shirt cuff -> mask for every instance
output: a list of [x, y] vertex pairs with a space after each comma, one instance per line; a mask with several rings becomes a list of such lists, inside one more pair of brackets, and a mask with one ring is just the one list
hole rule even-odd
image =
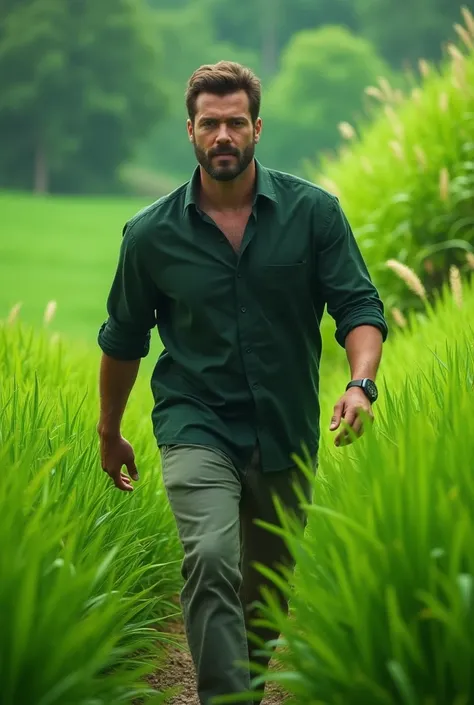
[[146, 357], [149, 352], [151, 335], [149, 330], [143, 334], [132, 331], [119, 325], [113, 319], [109, 318], [100, 328], [98, 335], [98, 344], [102, 351], [108, 356], [118, 360], [129, 361], [135, 360]]
[[337, 327], [335, 337], [340, 346], [344, 348], [347, 336], [354, 328], [365, 325], [370, 325], [380, 329], [384, 343], [388, 336], [388, 326], [384, 317], [377, 307], [368, 307], [356, 312], [341, 321]]

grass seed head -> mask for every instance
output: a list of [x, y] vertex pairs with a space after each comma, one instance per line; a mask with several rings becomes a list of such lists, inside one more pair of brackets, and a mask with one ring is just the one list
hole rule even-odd
[[46, 307], [44, 315], [44, 324], [47, 325], [52, 321], [55, 315], [57, 307], [57, 302], [53, 300], [49, 301]]
[[424, 78], [428, 77], [428, 76], [430, 72], [430, 66], [428, 62], [425, 59], [421, 58], [418, 62], [419, 69], [421, 74]]
[[461, 25], [455, 23], [454, 28], [461, 40], [470, 51], [474, 48], [474, 42], [472, 37], [466, 29]]
[[18, 319], [20, 310], [22, 306], [22, 302], [17, 302], [11, 309], [8, 316], [7, 321], [8, 324], [12, 324]]
[[370, 97], [372, 97], [380, 101], [381, 102], [383, 102], [384, 98], [383, 92], [378, 87], [372, 86], [368, 86], [365, 90], [365, 94]]
[[414, 152], [418, 163], [421, 168], [424, 169], [427, 167], [427, 158], [425, 153], [421, 146], [415, 144], [414, 148]]
[[451, 265], [449, 272], [449, 278], [450, 286], [454, 301], [459, 308], [461, 308], [463, 300], [462, 283], [459, 269], [455, 265]]
[[351, 124], [347, 122], [339, 122], [338, 128], [340, 133], [344, 139], [351, 140], [355, 138], [356, 134], [355, 130]]
[[439, 108], [441, 112], [447, 112], [449, 105], [449, 98], [448, 94], [444, 91], [440, 94], [439, 99]]
[[470, 10], [466, 6], [462, 6], [461, 11], [465, 24], [470, 36], [474, 38], [474, 17]]
[[407, 285], [410, 290], [423, 300], [426, 300], [426, 291], [419, 277], [411, 268], [395, 259], [390, 259], [386, 262], [386, 266], [399, 276]]
[[407, 326], [407, 321], [401, 310], [397, 307], [393, 307], [391, 310], [392, 316], [395, 322], [399, 327], [404, 328]]
[[403, 148], [398, 140], [393, 140], [389, 142], [389, 145], [391, 149], [394, 154], [400, 161], [404, 161], [405, 157], [404, 156]]
[[440, 198], [443, 202], [447, 201], [449, 194], [449, 187], [450, 183], [448, 170], [445, 166], [440, 170], [439, 177], [439, 192]]

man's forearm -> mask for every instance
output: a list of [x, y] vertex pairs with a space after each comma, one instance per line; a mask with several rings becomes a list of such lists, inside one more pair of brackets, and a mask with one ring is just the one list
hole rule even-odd
[[99, 386], [100, 394], [100, 418], [96, 429], [100, 436], [120, 436], [120, 426], [127, 402], [137, 377], [141, 360], [123, 361], [115, 359], [103, 354], [101, 361]]
[[346, 355], [350, 366], [351, 374], [351, 379], [357, 379], [368, 378], [375, 381], [382, 355], [383, 338], [379, 329], [374, 326], [367, 325], [363, 325], [353, 329], [347, 336], [345, 342]]

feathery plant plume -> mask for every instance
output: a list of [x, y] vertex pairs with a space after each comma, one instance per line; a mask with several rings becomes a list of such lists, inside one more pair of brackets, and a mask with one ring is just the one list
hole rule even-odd
[[397, 307], [392, 307], [391, 311], [392, 315], [393, 318], [395, 322], [399, 327], [404, 328], [407, 326], [407, 321], [401, 310]]
[[444, 91], [440, 94], [439, 99], [439, 107], [441, 112], [447, 112], [449, 105], [449, 98], [448, 94]]
[[404, 130], [403, 125], [399, 118], [394, 109], [391, 105], [385, 105], [384, 111], [397, 137], [400, 138], [404, 136]]
[[385, 265], [389, 268], [401, 278], [407, 284], [408, 288], [420, 298], [425, 301], [426, 299], [426, 291], [419, 277], [411, 268], [395, 259], [388, 259]]
[[467, 252], [466, 255], [466, 260], [468, 265], [470, 269], [474, 270], [474, 255], [473, 253]]
[[451, 265], [449, 272], [449, 278], [450, 286], [454, 301], [459, 308], [463, 307], [462, 306], [463, 298], [462, 287], [462, 283], [459, 269], [455, 265]]
[[470, 10], [466, 6], [462, 6], [461, 11], [465, 24], [470, 36], [474, 38], [474, 17]]
[[365, 94], [370, 97], [372, 97], [380, 101], [381, 102], [383, 102], [384, 98], [384, 96], [382, 92], [378, 87], [372, 86], [368, 86], [365, 90]]
[[425, 59], [421, 58], [418, 62], [419, 69], [421, 74], [424, 78], [428, 77], [428, 76], [430, 72], [430, 65]]
[[383, 95], [386, 102], [392, 102], [394, 99], [394, 91], [392, 87], [386, 77], [382, 76], [378, 78], [378, 83]]
[[328, 190], [328, 191], [337, 196], [339, 195], [339, 190], [337, 184], [335, 184], [335, 182], [330, 179], [326, 177], [322, 177], [320, 180], [321, 185]]
[[461, 40], [469, 50], [474, 49], [474, 42], [472, 37], [465, 27], [461, 25], [456, 23], [454, 24], [454, 28]]
[[403, 148], [398, 140], [393, 140], [389, 142], [389, 145], [393, 153], [400, 161], [404, 161], [405, 157], [404, 156]]
[[440, 198], [444, 203], [448, 199], [449, 193], [449, 173], [447, 168], [443, 167], [440, 171], [439, 178], [439, 190]]
[[447, 46], [447, 51], [454, 61], [455, 62], [464, 62], [465, 57], [464, 56], [460, 50], [455, 44], [451, 43], [450, 42]]
[[351, 140], [356, 136], [355, 130], [351, 124], [345, 121], [339, 123], [338, 128], [340, 133], [344, 139]]
[[426, 155], [424, 151], [420, 145], [415, 145], [413, 149], [418, 163], [421, 168], [424, 169], [427, 167], [427, 159]]
[[20, 310], [22, 306], [22, 302], [17, 302], [12, 308], [9, 313], [7, 320], [8, 325], [9, 324], [13, 324], [17, 319], [19, 315]]
[[52, 321], [56, 312], [57, 306], [57, 302], [53, 300], [49, 301], [46, 307], [44, 315], [44, 324], [47, 325]]

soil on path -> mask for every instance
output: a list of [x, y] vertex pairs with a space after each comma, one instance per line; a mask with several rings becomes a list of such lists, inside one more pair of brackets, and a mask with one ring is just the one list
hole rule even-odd
[[[200, 705], [197, 697], [193, 663], [186, 642], [183, 621], [176, 621], [167, 625], [166, 631], [171, 634], [175, 640], [180, 642], [184, 648], [170, 646], [164, 667], [149, 679], [150, 684], [159, 691], [163, 691], [176, 687], [180, 689], [179, 693], [167, 701], [167, 705]], [[266, 685], [266, 693], [261, 705], [284, 705], [285, 699], [283, 692], [272, 683]]]

